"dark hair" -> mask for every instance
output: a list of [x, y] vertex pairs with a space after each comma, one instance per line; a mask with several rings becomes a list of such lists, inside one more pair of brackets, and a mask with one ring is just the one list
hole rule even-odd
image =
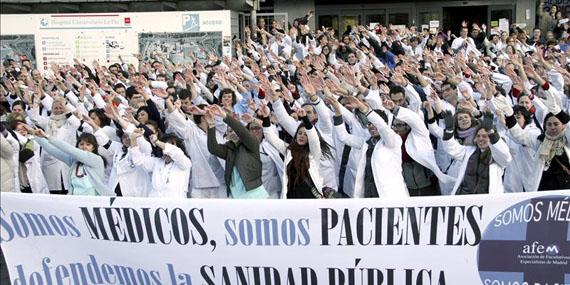
[[111, 121], [105, 114], [103, 109], [93, 109], [88, 112], [89, 115], [94, 114], [99, 120], [101, 124], [100, 127], [109, 126], [111, 122]]
[[12, 105], [12, 108], [11, 109], [13, 110], [15, 106], [20, 105], [24, 111], [26, 108], [26, 103], [24, 101], [20, 100], [17, 100], [19, 101], [15, 101]]
[[221, 90], [219, 94], [218, 99], [221, 103], [222, 99], [222, 98], [224, 94], [231, 94], [232, 96], [232, 106], [236, 104], [237, 102], [237, 98], [235, 93], [232, 89], [226, 88], [225, 88]]
[[105, 168], [107, 165], [107, 163], [103, 156], [101, 156], [98, 152], [98, 150], [99, 146], [96, 138], [93, 134], [87, 133], [82, 133], [77, 139], [76, 147], [79, 147], [80, 142], [83, 141], [93, 145], [93, 149], [92, 153], [93, 153], [99, 156], [103, 160], [104, 166]]
[[[308, 175], [309, 163], [309, 157], [310, 151], [309, 146], [309, 142], [302, 146], [298, 144], [296, 139], [301, 128], [305, 128], [303, 124], [300, 124], [297, 129], [288, 147], [289, 150], [291, 151], [292, 159], [290, 166], [286, 169], [289, 179], [293, 179], [293, 185], [294, 185], [303, 180]], [[319, 134], [319, 143], [321, 147], [321, 152], [323, 156], [328, 159], [333, 157], [331, 149], [332, 149], [332, 146], [325, 142]]]
[[389, 94], [390, 98], [393, 94], [401, 93], [405, 95], [405, 89], [403, 87], [399, 86], [392, 86], [390, 89]]
[[138, 121], [138, 118], [141, 112], [146, 112], [150, 120], [150, 114], [151, 114], [149, 110], [148, 106], [142, 106], [137, 110], [136, 117]]
[[158, 123], [156, 121], [152, 120], [149, 117], [149, 120], [145, 123], [144, 124], [146, 128], [148, 129], [148, 127], [146, 127], [146, 125], [150, 125], [154, 127], [155, 128], [157, 132], [157, 136], [160, 137], [162, 134], [162, 132], [160, 128], [159, 127]]
[[135, 88], [134, 86], [131, 86], [127, 88], [126, 91], [125, 95], [129, 100], [132, 99], [133, 95], [138, 94], [138, 93]]
[[162, 135], [161, 135], [160, 139], [162, 142], [169, 143], [174, 142], [174, 145], [182, 150], [185, 155], [187, 156], [185, 147], [183, 141], [179, 137], [174, 134], [170, 133], [166, 133]]
[[191, 91], [190, 91], [186, 89], [181, 89], [179, 93], [178, 92], [178, 96], [180, 100], [189, 99], [191, 100], [192, 99], [192, 95]]
[[127, 88], [125, 85], [126, 84], [120, 83], [118, 83], [113, 86], [113, 90], [116, 91], [120, 88], [126, 89], [125, 90], [126, 92]]
[[524, 107], [520, 105], [515, 105], [513, 108], [513, 114], [515, 114], [520, 113], [524, 118], [524, 125], [525, 127], [532, 122], [532, 117], [530, 112]]

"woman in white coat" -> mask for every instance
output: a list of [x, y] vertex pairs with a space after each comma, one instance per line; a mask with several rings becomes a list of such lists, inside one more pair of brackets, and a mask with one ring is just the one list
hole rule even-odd
[[320, 140], [316, 130], [307, 117], [306, 111], [300, 107], [296, 111], [298, 117], [304, 122], [297, 129], [292, 141], [289, 145], [280, 139], [272, 129], [269, 117], [269, 110], [267, 106], [262, 106], [260, 113], [263, 117], [263, 129], [265, 138], [285, 157], [284, 163], [285, 169], [282, 181], [282, 190], [281, 197], [289, 199], [300, 198], [321, 198], [324, 196], [322, 190], [323, 181], [319, 173], [320, 160], [322, 156], [322, 148], [323, 144], [325, 148], [325, 155], [331, 155], [330, 150], [326, 144]]
[[131, 139], [131, 145], [129, 150], [132, 152], [133, 165], [140, 166], [151, 175], [151, 182], [152, 188], [148, 197], [176, 198], [185, 199], [187, 195], [190, 173], [192, 164], [189, 158], [184, 154], [182, 141], [174, 135], [170, 134], [163, 135], [160, 141], [155, 134], [150, 136], [151, 143], [161, 149], [163, 153], [161, 158], [155, 157], [151, 157], [147, 154], [145, 155], [141, 150], [136, 139], [144, 134], [142, 131], [132, 133], [135, 135]]
[[[526, 192], [533, 188], [536, 183], [533, 178], [535, 173], [542, 171], [535, 162], [536, 150], [529, 145], [520, 144], [518, 140], [509, 132], [504, 137], [509, 147], [513, 160], [505, 169], [504, 186], [506, 193], [519, 192]], [[538, 137], [542, 132], [533, 121], [533, 116], [524, 106], [518, 105], [510, 109], [506, 115], [509, 120], [502, 120], [505, 117], [501, 117], [502, 122], [508, 127], [512, 128], [515, 124], [522, 129], [523, 136], [534, 137]]]
[[24, 122], [18, 121], [15, 126], [14, 133], [20, 146], [19, 159], [19, 167], [18, 167], [20, 182], [20, 191], [26, 193], [35, 193], [50, 194], [49, 189], [45, 178], [41, 170], [40, 155], [40, 148], [38, 144], [31, 140], [30, 136], [34, 130]]
[[570, 121], [570, 117], [566, 112], [562, 111], [560, 107], [557, 103], [556, 94], [548, 92], [545, 102], [549, 111], [544, 121], [544, 132], [541, 134], [527, 132], [517, 124], [515, 116], [507, 114], [506, 123], [510, 133], [516, 142], [524, 146], [527, 146], [536, 152], [535, 157], [530, 161], [526, 161], [535, 169], [528, 179], [529, 185], [525, 187], [525, 191], [536, 191], [570, 189], [570, 128], [567, 126]]
[[141, 153], [145, 156], [150, 156], [152, 151], [150, 143], [143, 138], [139, 133], [144, 133], [144, 129], [134, 129], [134, 125], [129, 125], [132, 127], [124, 131], [121, 139], [122, 143], [111, 141], [101, 129], [96, 131], [95, 135], [100, 142], [113, 154], [112, 159], [112, 166], [108, 182], [109, 188], [114, 190], [118, 195], [125, 197], [148, 197], [151, 187], [151, 183], [150, 178], [146, 171], [140, 166], [134, 165], [133, 154], [129, 147], [134, 144], [138, 145]]
[[342, 123], [342, 118], [339, 103], [333, 99], [326, 100], [335, 108], [335, 130], [340, 140], [347, 145], [359, 149], [361, 155], [355, 180], [354, 198], [393, 197], [397, 198], [406, 197], [410, 197], [402, 174], [402, 160], [401, 149], [402, 141], [401, 137], [390, 128], [387, 123], [387, 119], [383, 119], [377, 112], [368, 107], [365, 103], [354, 97], [344, 97], [348, 104], [353, 108], [364, 114], [369, 121], [368, 127], [371, 137], [367, 140], [360, 136], [348, 134], [345, 127]]
[[455, 127], [454, 124], [455, 121], [449, 112], [445, 112], [445, 119], [446, 127], [443, 139], [443, 146], [445, 151], [455, 159], [461, 161], [461, 165], [459, 171], [456, 182], [452, 191], [451, 195], [470, 194], [495, 194], [504, 193], [502, 178], [504, 169], [510, 162], [512, 158], [507, 145], [493, 128], [493, 115], [485, 112], [483, 122], [477, 129], [475, 133], [474, 146], [462, 146], [453, 136]]
[[[115, 129], [108, 126], [101, 126], [93, 116], [90, 117], [84, 116], [84, 120], [93, 128], [95, 136], [101, 149], [105, 149], [106, 153], [110, 154], [109, 160], [112, 164], [109, 167], [107, 184], [109, 188], [114, 190], [117, 196], [132, 197], [148, 197], [151, 187], [151, 183], [149, 175], [141, 166], [137, 166], [133, 163], [132, 152], [129, 148], [132, 144], [137, 144], [142, 154], [146, 156], [150, 156], [152, 152], [152, 148], [149, 142], [143, 137], [139, 136], [139, 131], [144, 133], [144, 129], [136, 129], [135, 125], [126, 121], [118, 114], [114, 108], [108, 107], [105, 114], [115, 122], [122, 130], [121, 142], [112, 140], [109, 136], [110, 133], [116, 133]], [[131, 144], [131, 137], [135, 131], [137, 133], [132, 139], [137, 141]], [[104, 120], [98, 115], [100, 121]]]

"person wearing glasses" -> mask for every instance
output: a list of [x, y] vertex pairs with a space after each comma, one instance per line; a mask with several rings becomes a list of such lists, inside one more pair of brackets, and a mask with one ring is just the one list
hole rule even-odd
[[[279, 199], [281, 196], [282, 186], [281, 181], [283, 176], [284, 168], [283, 158], [280, 156], [279, 151], [272, 146], [265, 138], [263, 134], [263, 130], [262, 121], [258, 119], [254, 119], [246, 125], [246, 127], [259, 143], [260, 147], [260, 157], [262, 164], [262, 182], [271, 199]], [[275, 133], [278, 131], [272, 125], [272, 127]]]
[[105, 185], [105, 176], [104, 172], [106, 163], [102, 156], [98, 155], [98, 144], [94, 134], [83, 133], [78, 137], [76, 147], [75, 147], [56, 137], [46, 134], [43, 130], [39, 128], [35, 130], [35, 136], [34, 140], [48, 153], [68, 166], [68, 175], [63, 176], [67, 179], [70, 189], [69, 194], [73, 195], [94, 196], [115, 196], [115, 193]]
[[[229, 113], [217, 105], [212, 105], [206, 112], [204, 118], [208, 124], [208, 150], [213, 154], [225, 161], [225, 180], [227, 187], [228, 197], [240, 199], [264, 199], [269, 197], [262, 182], [262, 163], [260, 157], [260, 147], [259, 143], [256, 139], [242, 124]], [[223, 144], [217, 142], [214, 116], [221, 118], [228, 125], [227, 132], [227, 142]]]
[[452, 177], [445, 174], [440, 170], [436, 162], [435, 155], [430, 139], [428, 130], [421, 118], [418, 114], [406, 108], [389, 104], [386, 104], [388, 109], [391, 109], [394, 117], [391, 127], [402, 138], [402, 171], [410, 196], [432, 196], [441, 194], [439, 187], [439, 183], [450, 185], [456, 180]]

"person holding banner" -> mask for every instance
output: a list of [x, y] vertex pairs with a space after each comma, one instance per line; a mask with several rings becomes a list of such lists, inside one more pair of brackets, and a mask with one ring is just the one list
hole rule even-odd
[[35, 129], [36, 138], [33, 139], [48, 153], [68, 166], [68, 173], [66, 177], [70, 186], [70, 194], [75, 195], [98, 196], [115, 196], [114, 192], [105, 185], [104, 178], [105, 160], [98, 153], [98, 144], [94, 135], [88, 133], [84, 133], [79, 136], [77, 140], [77, 147], [73, 147], [66, 142], [56, 137], [48, 135], [42, 129]]
[[[260, 148], [259, 143], [255, 137], [245, 128], [240, 121], [234, 119], [232, 115], [218, 105], [212, 105], [205, 113], [204, 118], [208, 124], [208, 150], [213, 154], [226, 161], [225, 170], [225, 180], [228, 191], [228, 197], [240, 199], [241, 198], [247, 199], [252, 198], [265, 199], [269, 196], [262, 183], [262, 163], [260, 157]], [[216, 126], [214, 120], [214, 116], [221, 118], [228, 125], [227, 132], [228, 141], [224, 144], [217, 143], [216, 134]]]

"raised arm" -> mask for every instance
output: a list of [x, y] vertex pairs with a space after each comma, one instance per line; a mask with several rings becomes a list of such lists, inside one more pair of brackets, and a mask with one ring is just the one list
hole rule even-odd
[[96, 167], [101, 165], [98, 163], [102, 158], [97, 154], [79, 149], [57, 138], [53, 137], [48, 138], [49, 143], [60, 150], [68, 155], [72, 160], [76, 160], [86, 165], [92, 167]]
[[277, 100], [273, 102], [272, 106], [279, 123], [283, 128], [289, 135], [294, 136], [299, 125], [299, 123], [288, 114], [281, 100], [277, 99]]
[[466, 147], [459, 144], [455, 138], [454, 139], [455, 120], [450, 111], [445, 111], [444, 120], [445, 118], [445, 123], [446, 127], [443, 136], [443, 150], [455, 159], [459, 160], [463, 160], [464, 156], [466, 152]]
[[[223, 144], [217, 143], [216, 132], [216, 125], [214, 119], [214, 115], [217, 110], [215, 111], [208, 109], [204, 114], [202, 118], [208, 123], [207, 139], [207, 143], [208, 151], [218, 157], [225, 160], [227, 157], [227, 146]], [[226, 111], [220, 110], [221, 113], [225, 114]]]
[[259, 152], [259, 144], [257, 140], [245, 127], [242, 123], [230, 116], [225, 115], [224, 122], [226, 122], [238, 136], [240, 140], [249, 151], [254, 152]]
[[274, 128], [272, 128], [269, 116], [269, 108], [263, 104], [259, 110], [259, 114], [263, 117], [263, 131], [265, 139], [282, 154], [285, 155], [287, 150], [287, 144], [282, 140], [278, 136]]

